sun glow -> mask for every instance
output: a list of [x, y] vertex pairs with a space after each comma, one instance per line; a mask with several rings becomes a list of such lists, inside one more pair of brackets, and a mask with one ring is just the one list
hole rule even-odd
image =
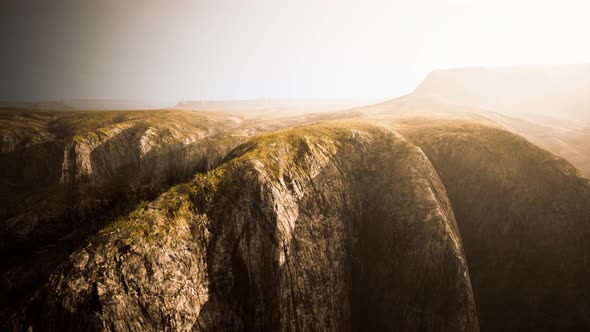
[[444, 18], [439, 25], [431, 27], [431, 34], [425, 38], [421, 54], [417, 62], [417, 66], [427, 69], [445, 67], [457, 67], [477, 65], [495, 66], [517, 64], [546, 64], [581, 63], [590, 61], [590, 43], [586, 42], [587, 34], [590, 30], [590, 21], [586, 18], [590, 10], [590, 3], [586, 1], [485, 1], [461, 2], [454, 6], [447, 7]]
[[12, 7], [0, 8], [0, 32], [9, 43], [0, 56], [0, 71], [5, 79], [0, 82], [0, 100], [34, 100], [90, 98], [183, 100], [196, 99], [304, 98], [393, 97], [409, 92], [434, 68], [545, 63], [590, 63], [590, 45], [587, 41], [590, 26], [588, 1], [467, 0], [320, 0], [279, 1], [275, 0], [204, 0], [169, 2], [158, 0], [142, 0], [86, 2], [62, 0], [50, 5], [44, 2], [15, 2]]

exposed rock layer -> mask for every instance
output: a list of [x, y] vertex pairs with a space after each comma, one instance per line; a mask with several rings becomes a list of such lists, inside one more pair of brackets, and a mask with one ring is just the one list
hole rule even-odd
[[495, 128], [464, 123], [417, 126], [404, 130], [404, 135], [423, 149], [437, 170], [448, 192], [463, 238], [482, 331], [547, 331], [588, 329], [590, 320], [590, 288], [587, 282], [590, 271], [590, 260], [587, 241], [590, 231], [590, 181], [581, 177], [578, 171], [568, 162], [534, 146], [523, 138]]
[[207, 175], [199, 176], [190, 184], [175, 187], [155, 201], [103, 230], [54, 274], [36, 305], [50, 309], [42, 316], [32, 320], [33, 325], [50, 329], [133, 330], [191, 329], [202, 331], [224, 330], [339, 330], [390, 329], [455, 331], [473, 331], [478, 329], [466, 262], [452, 212], [443, 187], [428, 160], [420, 150], [389, 130], [363, 126], [312, 127], [258, 138], [235, 151], [232, 159]]
[[[258, 133], [322, 118], [291, 119], [278, 123], [242, 123], [232, 115], [209, 119], [200, 113], [162, 118], [114, 113], [118, 116], [72, 114], [68, 119], [39, 115], [33, 130], [39, 139], [22, 139], [9, 133], [0, 164], [9, 168], [2, 181], [16, 190], [14, 197], [29, 197], [20, 208], [2, 212], [11, 217], [3, 221], [3, 245], [13, 249], [15, 243], [31, 251], [25, 260], [15, 255], [3, 268], [2, 286], [14, 303], [3, 303], [4, 311], [18, 307], [25, 294], [37, 293], [10, 321], [14, 329], [146, 331], [151, 330], [399, 330], [461, 331], [588, 329], [590, 325], [590, 291], [585, 283], [590, 272], [587, 239], [590, 216], [590, 184], [567, 162], [531, 144], [520, 137], [471, 119], [445, 121], [443, 116], [426, 118], [381, 114], [366, 117], [363, 122], [339, 121], [264, 134]], [[28, 172], [16, 166], [29, 155], [48, 158]], [[40, 169], [48, 173], [46, 181], [31, 199], [25, 191], [34, 187]], [[59, 239], [37, 247], [25, 246], [47, 238]], [[323, 119], [355, 117], [352, 113], [326, 115]], [[39, 290], [45, 274], [52, 276]]]

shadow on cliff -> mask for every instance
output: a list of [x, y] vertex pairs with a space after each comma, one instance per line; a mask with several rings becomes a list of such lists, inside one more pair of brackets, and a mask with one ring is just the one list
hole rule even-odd
[[[22, 214], [18, 222], [32, 224], [30, 232], [23, 235], [6, 231], [2, 236], [2, 257], [7, 257], [0, 266], [1, 275], [0, 290], [5, 295], [0, 302], [2, 320], [19, 306], [25, 304], [31, 296], [47, 279], [59, 264], [85, 244], [87, 238], [105, 226], [134, 210], [143, 201], [150, 201], [171, 186], [189, 180], [195, 173], [206, 172], [221, 162], [225, 156], [240, 140], [224, 140], [221, 145], [216, 139], [205, 138], [191, 144], [173, 143], [161, 149], [153, 149], [142, 156], [139, 149], [141, 136], [146, 127], [137, 125], [132, 133], [119, 133], [92, 151], [90, 157], [93, 173], [73, 183], [59, 183], [61, 167], [64, 157], [64, 142], [53, 142], [16, 155], [12, 158], [0, 161], [9, 165], [16, 178], [25, 180], [27, 184], [18, 195], [27, 198], [28, 204], [19, 204], [7, 219]], [[46, 161], [22, 170], [17, 166], [31, 155]], [[47, 189], [39, 189], [39, 174], [48, 173], [41, 185]], [[39, 168], [45, 172], [36, 173]]]
[[[209, 300], [202, 306], [193, 331], [231, 330], [279, 330], [302, 331], [310, 329], [348, 331], [406, 329], [411, 330], [478, 331], [477, 319], [466, 267], [453, 216], [443, 187], [428, 161], [411, 145], [392, 134], [375, 130], [372, 143], [363, 142], [361, 138], [338, 141], [342, 146], [335, 153], [307, 137], [297, 138], [287, 146], [277, 139], [270, 145], [295, 157], [293, 163], [276, 172], [277, 165], [264, 164], [269, 168], [257, 168], [259, 160], [254, 159], [249, 167], [242, 165], [224, 174], [217, 197], [206, 211], [212, 222], [212, 239], [207, 252]], [[259, 146], [249, 145], [238, 150], [242, 153]], [[316, 166], [322, 169], [316, 175], [313, 170]], [[325, 165], [319, 160], [330, 160]]]

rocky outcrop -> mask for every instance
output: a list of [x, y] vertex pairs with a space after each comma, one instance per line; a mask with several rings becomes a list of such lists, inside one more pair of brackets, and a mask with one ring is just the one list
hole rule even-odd
[[53, 114], [38, 112], [11, 112], [0, 110], [0, 144], [0, 156], [8, 154], [12, 152], [39, 144], [47, 143], [55, 139], [54, 135], [47, 129], [47, 124], [54, 116]]
[[[168, 111], [54, 112], [0, 111], [0, 137], [9, 137], [1, 148], [9, 153], [0, 154], [0, 182], [5, 190], [0, 191], [0, 253], [9, 258], [0, 267], [0, 291], [8, 295], [0, 301], [0, 322], [7, 312], [28, 297], [71, 252], [76, 249], [87, 235], [95, 232], [111, 220], [130, 211], [142, 200], [151, 200], [171, 186], [189, 180], [194, 173], [208, 170], [218, 165], [233, 148], [260, 132], [317, 120], [313, 118], [279, 120], [258, 122], [254, 119], [245, 122], [241, 115], [222, 112], [189, 112], [169, 110]], [[37, 271], [34, 266], [45, 266]]]
[[590, 322], [590, 288], [587, 283], [590, 267], [589, 246], [586, 241], [590, 233], [590, 185], [570, 163], [535, 146], [518, 136], [496, 128], [468, 123], [439, 123], [435, 125], [416, 125], [407, 127], [403, 135], [422, 148], [437, 170], [448, 193], [464, 242], [481, 329], [488, 331], [534, 331], [587, 330]]
[[[0, 290], [7, 296], [1, 300], [0, 321], [4, 316], [6, 307], [16, 305], [29, 296], [87, 235], [94, 232], [110, 220], [129, 210], [141, 200], [152, 199], [171, 185], [188, 180], [195, 172], [209, 169], [220, 162], [231, 149], [249, 137], [241, 134], [231, 135], [236, 122], [221, 115], [204, 115], [198, 112], [186, 113], [164, 112], [159, 113], [139, 112], [94, 112], [31, 114], [32, 121], [20, 123], [29, 113], [23, 111], [14, 113], [14, 119], [0, 124], [0, 135], [10, 135], [12, 126], [29, 126], [31, 131], [20, 132], [26, 139], [10, 152], [0, 155], [0, 165], [3, 169], [0, 180], [5, 189], [0, 194], [0, 251], [7, 259], [0, 268]], [[51, 133], [51, 140], [40, 142], [42, 133]], [[43, 270], [36, 270], [34, 266], [45, 266]]]
[[[75, 184], [94, 175], [95, 178], [99, 178], [103, 174], [102, 180], [108, 179], [110, 174], [118, 170], [124, 165], [129, 164], [133, 162], [133, 150], [137, 150], [137, 144], [133, 144], [136, 135], [140, 135], [141, 129], [136, 124], [127, 122], [79, 134], [73, 137], [71, 142], [65, 146], [60, 183]], [[102, 161], [102, 164], [92, 166], [98, 161]], [[103, 154], [100, 156], [96, 156], [97, 153]]]
[[[51, 168], [49, 182], [35, 187], [33, 178], [24, 180], [17, 165], [0, 180], [15, 190], [3, 191], [2, 206], [10, 199], [21, 206], [0, 212], [13, 216], [2, 223], [2, 244], [14, 253], [4, 263], [0, 283], [4, 296], [0, 318], [14, 330], [183, 331], [252, 330], [395, 330], [460, 331], [583, 330], [590, 326], [590, 290], [585, 283], [590, 270], [586, 239], [590, 232], [590, 184], [567, 162], [513, 134], [489, 125], [493, 122], [467, 112], [412, 115], [411, 103], [403, 113], [389, 114], [386, 105], [374, 106], [378, 112], [362, 111], [239, 125], [239, 117], [183, 112], [162, 115], [137, 112], [71, 114], [38, 126], [52, 133], [54, 141], [18, 145], [6, 155], [17, 156], [54, 156], [36, 167]], [[261, 134], [307, 122], [322, 123]], [[23, 189], [36, 187], [32, 196]]]
[[413, 330], [468, 331], [479, 330], [462, 244], [446, 193], [434, 169], [422, 151], [391, 131], [365, 125], [309, 126], [259, 137], [239, 147], [223, 165], [185, 185], [176, 186], [153, 202], [142, 207], [104, 229], [56, 271], [23, 320], [23, 328], [41, 326], [50, 330], [232, 330]]
[[[2, 196], [2, 204], [8, 208], [1, 212], [2, 226], [12, 242], [18, 238], [35, 237], [35, 231], [40, 222], [63, 224], [72, 224], [71, 219], [93, 218], [113, 205], [100, 202], [118, 200], [126, 201], [152, 197], [170, 185], [189, 179], [194, 172], [206, 170], [219, 163], [230, 150], [249, 137], [247, 135], [229, 135], [236, 125], [232, 119], [203, 116], [196, 112], [192, 114], [169, 114], [133, 112], [82, 112], [57, 115], [41, 117], [47, 123], [35, 118], [37, 122], [27, 125], [33, 128], [42, 128], [51, 133], [52, 140], [27, 146], [20, 144], [20, 148], [0, 157], [0, 164], [6, 171], [0, 178], [11, 190], [10, 195]], [[40, 129], [35, 129], [26, 140], [35, 143], [43, 138]], [[0, 133], [9, 134], [8, 128], [1, 127]], [[9, 145], [2, 149], [10, 149]]]

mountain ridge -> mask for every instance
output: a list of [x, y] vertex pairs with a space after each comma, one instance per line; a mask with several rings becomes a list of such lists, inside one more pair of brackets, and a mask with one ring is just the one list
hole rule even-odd
[[[0, 291], [8, 295], [0, 300], [0, 330], [78, 330], [103, 331], [328, 330], [531, 331], [586, 330], [590, 321], [590, 249], [586, 240], [590, 234], [590, 190], [587, 130], [584, 120], [546, 115], [557, 103], [546, 103], [538, 113], [524, 117], [510, 113], [511, 98], [492, 103], [529, 79], [514, 80], [511, 85], [462, 84], [453, 71], [447, 71], [412, 94], [377, 104], [334, 111], [301, 110], [291, 104], [251, 110], [248, 102], [236, 110], [46, 111], [0, 110], [0, 182], [6, 190], [0, 192], [0, 249], [7, 258], [0, 266]], [[540, 97], [529, 93], [528, 105], [543, 103]], [[584, 106], [584, 95], [563, 107]], [[563, 100], [563, 89], [545, 97]], [[462, 99], [450, 99], [457, 90]], [[534, 65], [523, 72], [539, 71]], [[483, 86], [491, 93], [481, 96]]]

